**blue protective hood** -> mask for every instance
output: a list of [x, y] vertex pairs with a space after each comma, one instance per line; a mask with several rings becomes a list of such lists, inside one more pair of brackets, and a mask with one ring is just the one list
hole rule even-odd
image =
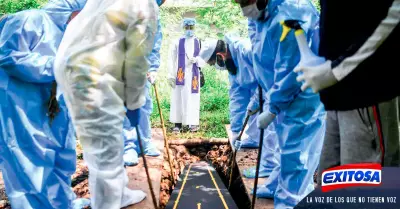
[[[283, 12], [280, 10], [276, 8], [284, 5], [285, 7], [290, 6], [301, 8], [305, 7], [309, 8], [308, 4], [312, 4], [311, 1], [288, 0], [269, 0], [268, 3], [267, 7], [268, 16], [265, 17], [266, 19], [270, 15], [271, 15], [275, 16], [277, 12]], [[314, 8], [314, 13], [308, 14], [288, 14], [290, 13], [282, 14], [282, 13], [279, 15], [284, 16], [291, 17], [296, 20], [296, 16], [299, 20], [301, 20], [305, 17], [303, 16], [311, 16], [317, 14], [319, 15], [319, 12], [315, 9]]]
[[65, 30], [65, 27], [68, 20], [72, 13], [73, 12], [82, 10], [87, 0], [49, 0], [49, 2], [42, 8], [52, 19], [57, 26], [63, 30]]
[[184, 18], [183, 22], [183, 26], [190, 25], [195, 25], [196, 24], [196, 20], [193, 18]]
[[[268, 13], [270, 13], [271, 15], [272, 11], [274, 11], [276, 7], [282, 4], [285, 0], [269, 0], [268, 2], [267, 9]], [[289, 1], [291, 0], [286, 0]]]

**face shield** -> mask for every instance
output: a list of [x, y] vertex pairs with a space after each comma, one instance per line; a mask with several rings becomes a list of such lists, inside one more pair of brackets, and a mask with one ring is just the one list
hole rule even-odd
[[193, 18], [185, 18], [183, 21], [182, 27], [183, 27], [185, 34], [185, 36], [189, 38], [189, 37], [193, 37], [194, 35], [196, 20]]

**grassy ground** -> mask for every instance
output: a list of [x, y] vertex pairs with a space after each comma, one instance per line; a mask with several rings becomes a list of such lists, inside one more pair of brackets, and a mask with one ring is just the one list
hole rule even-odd
[[[229, 102], [228, 91], [228, 76], [226, 72], [218, 72], [213, 68], [209, 67], [202, 70], [205, 76], [206, 84], [201, 90], [200, 124], [201, 128], [199, 132], [193, 134], [189, 132], [185, 132], [175, 137], [182, 138], [197, 138], [202, 137], [206, 138], [217, 137], [227, 137], [224, 125], [229, 123], [229, 110], [228, 106]], [[170, 97], [171, 89], [167, 84], [165, 79], [161, 79], [161, 77], [165, 78], [162, 74], [167, 73], [162, 71], [159, 74], [159, 79], [157, 84], [160, 98], [161, 107], [165, 122], [169, 131], [172, 128], [173, 124], [169, 123], [169, 119]], [[154, 90], [152, 90], [152, 94], [154, 109], [151, 119], [153, 127], [161, 127], [159, 112], [158, 114], [157, 104], [155, 99]]]

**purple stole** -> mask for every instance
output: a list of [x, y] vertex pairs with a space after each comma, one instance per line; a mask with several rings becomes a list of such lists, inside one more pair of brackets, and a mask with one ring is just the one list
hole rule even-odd
[[[176, 78], [176, 85], [185, 85], [185, 60], [186, 56], [185, 47], [185, 38], [181, 38], [179, 42], [178, 59], [178, 70]], [[192, 74], [191, 89], [192, 93], [199, 93], [199, 69], [197, 65], [193, 63], [192, 70]], [[200, 51], [199, 46], [199, 41], [195, 37], [194, 42], [194, 53], [193, 57], [197, 57], [198, 56]]]

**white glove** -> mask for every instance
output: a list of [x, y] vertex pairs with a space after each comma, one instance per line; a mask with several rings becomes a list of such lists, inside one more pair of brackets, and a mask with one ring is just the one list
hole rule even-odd
[[271, 113], [268, 111], [261, 113], [257, 118], [257, 126], [259, 129], [263, 129], [267, 128], [270, 123], [275, 119], [276, 115], [272, 113]]
[[151, 71], [153, 72], [149, 72], [147, 75], [147, 78], [150, 83], [153, 84], [155, 83], [157, 75], [157, 72]]
[[238, 151], [240, 150], [242, 145], [242, 141], [240, 140], [235, 140], [234, 145], [235, 150]]
[[297, 76], [297, 81], [300, 82], [304, 81], [304, 83], [301, 87], [302, 91], [304, 91], [309, 87], [311, 87], [314, 93], [316, 93], [323, 89], [324, 89], [333, 85], [337, 83], [338, 81], [332, 72], [331, 62], [332, 61], [328, 60], [326, 62], [320, 65], [316, 66], [309, 67], [307, 66], [297, 66], [294, 70], [294, 72], [301, 72], [304, 74]]
[[176, 84], [176, 79], [172, 78], [169, 78], [168, 81], [169, 85], [173, 88], [175, 88]]
[[198, 62], [198, 58], [196, 57], [191, 57], [193, 58], [189, 58], [189, 62], [192, 64], [196, 64]]
[[247, 114], [247, 115], [251, 116], [255, 114], [259, 111], [259, 108], [258, 108], [254, 110], [248, 109]]

